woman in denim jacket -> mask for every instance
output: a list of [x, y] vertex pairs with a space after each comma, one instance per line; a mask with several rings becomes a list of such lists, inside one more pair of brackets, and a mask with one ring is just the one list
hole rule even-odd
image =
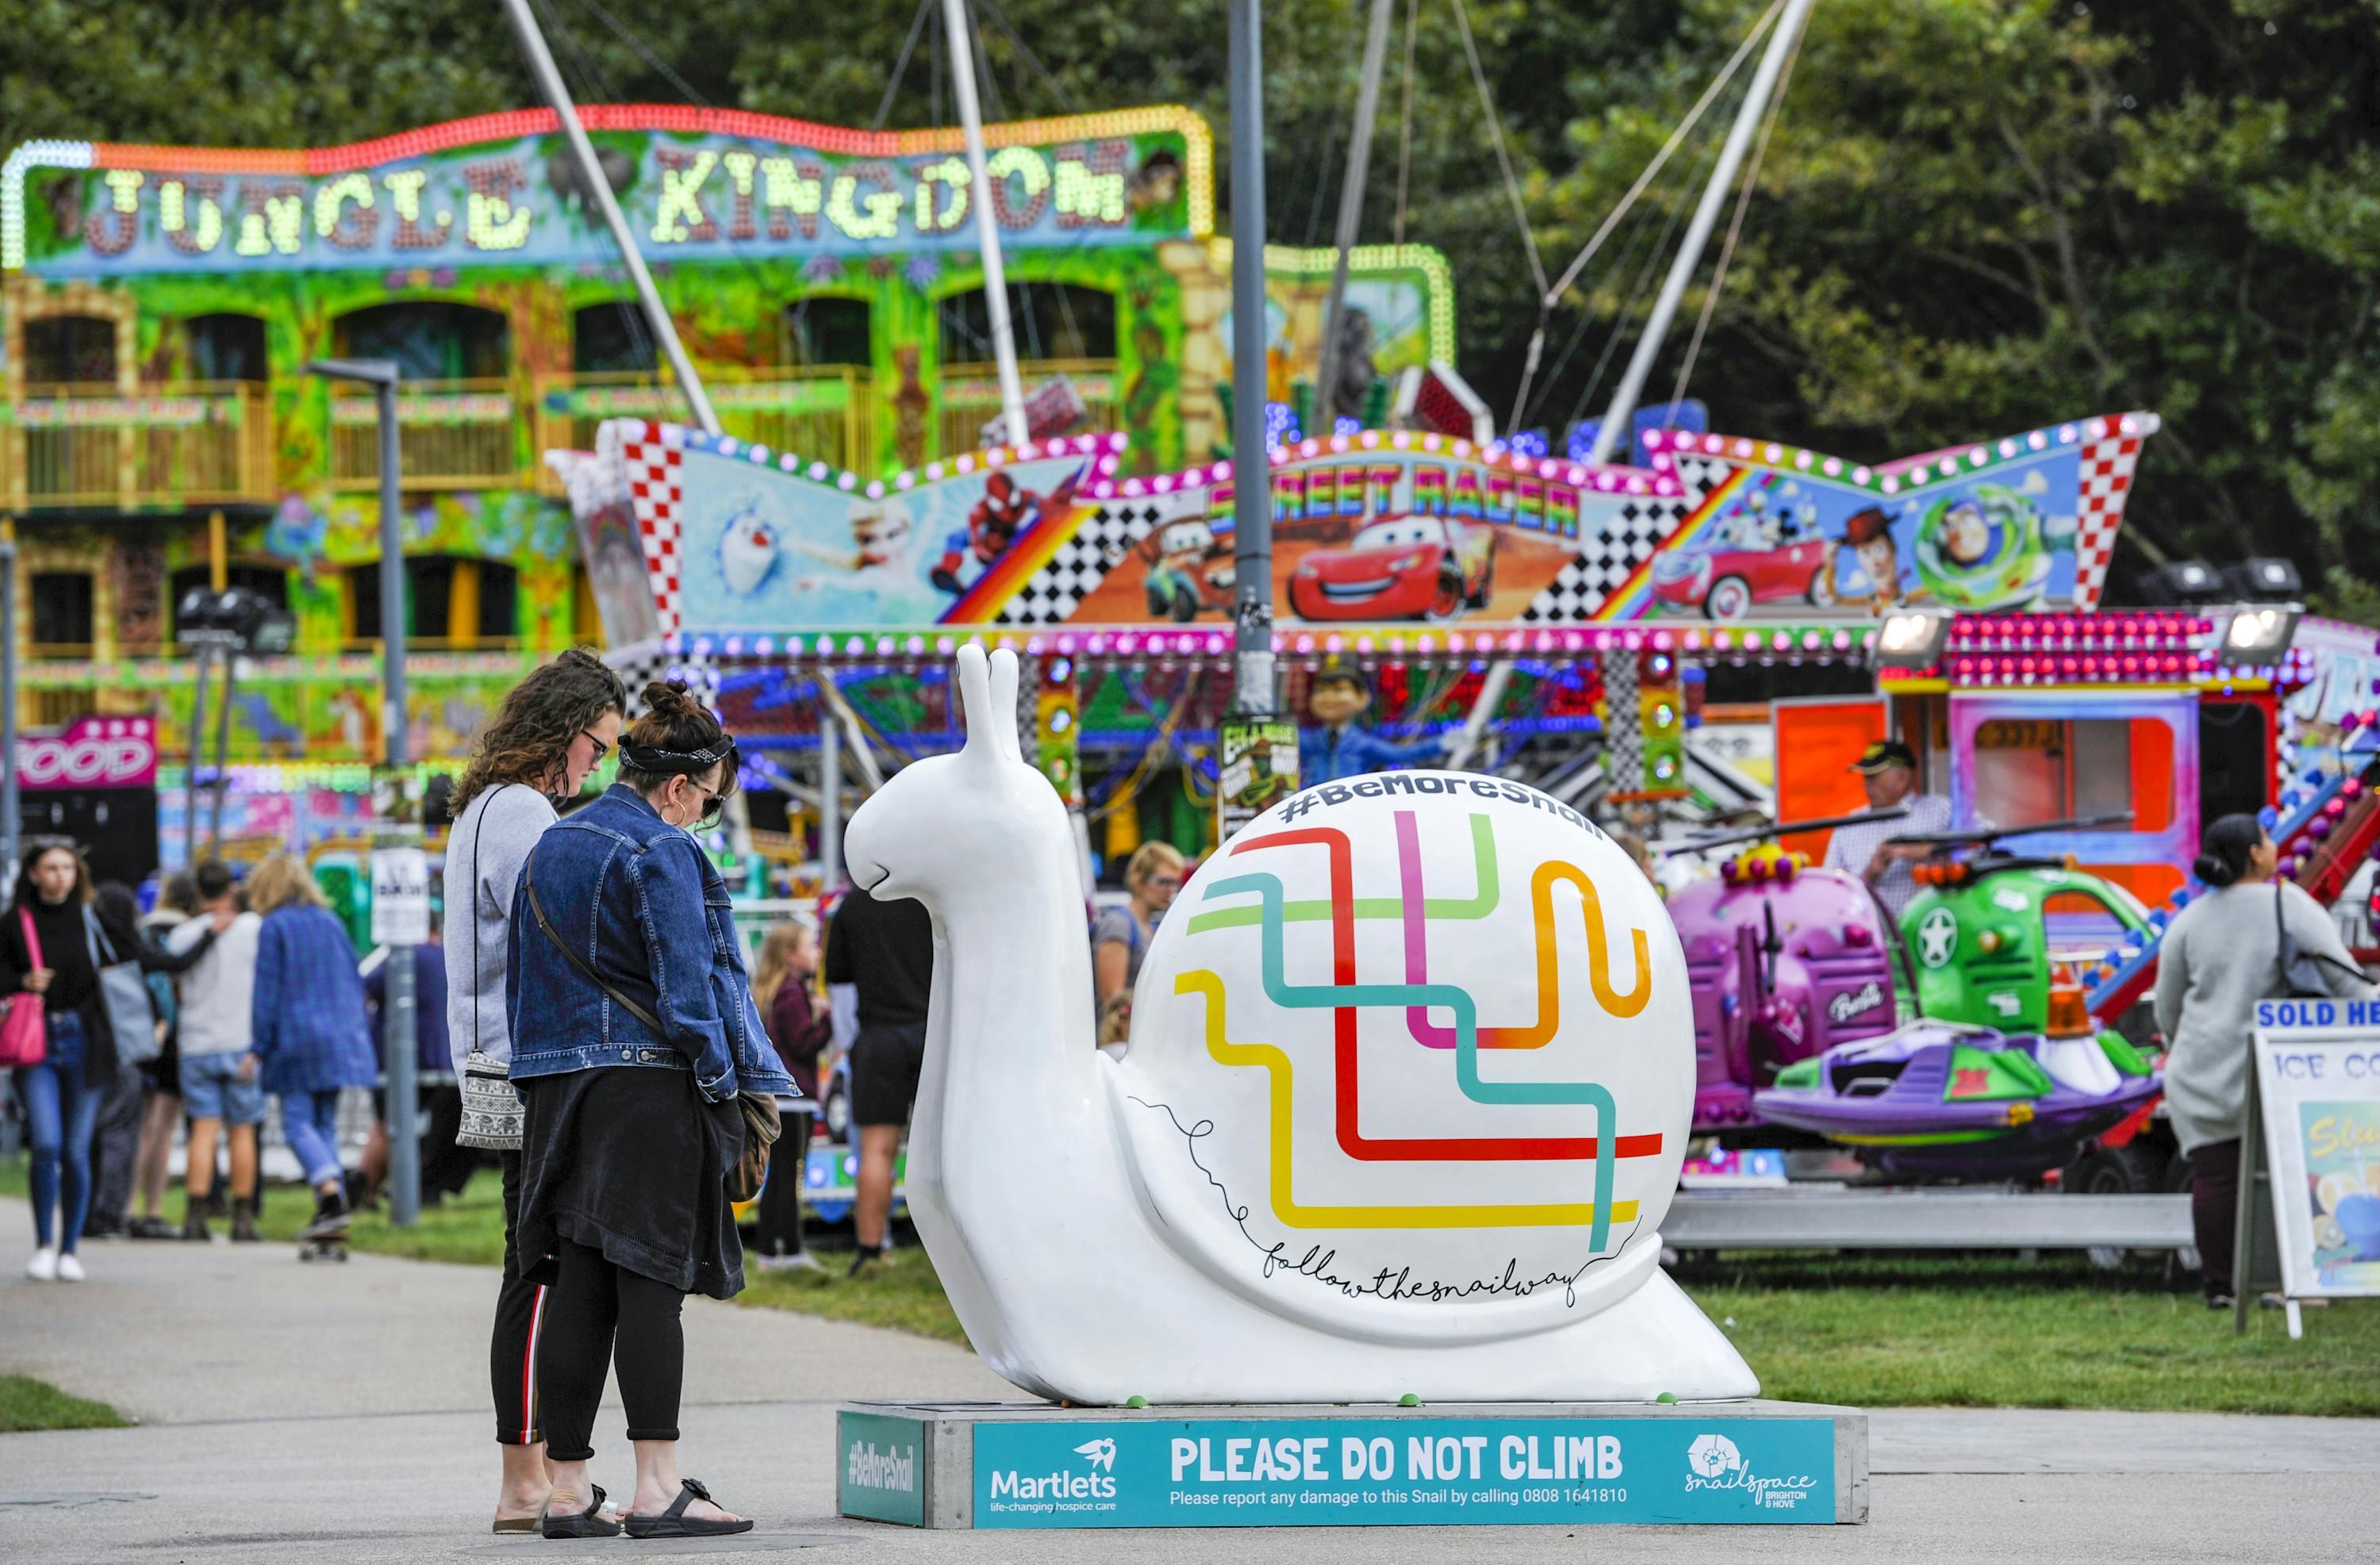
[[635, 1536], [707, 1535], [749, 1529], [677, 1472], [675, 1448], [683, 1363], [681, 1301], [690, 1292], [728, 1299], [744, 1287], [741, 1251], [722, 1180], [743, 1149], [738, 1092], [771, 1097], [793, 1092], [753, 1003], [724, 884], [687, 829], [710, 824], [737, 783], [735, 742], [679, 682], [653, 682], [642, 695], [647, 712], [622, 735], [619, 780], [594, 802], [547, 830], [520, 877], [507, 940], [513, 1077], [526, 1104], [517, 1251], [535, 1280], [550, 1283], [536, 1370], [554, 1486], [541, 1525], [546, 1537], [611, 1535], [623, 1526], [601, 1516], [602, 1491], [589, 1480], [589, 1439], [609, 1358], [615, 1369], [636, 1456], [637, 1486], [625, 1528]]

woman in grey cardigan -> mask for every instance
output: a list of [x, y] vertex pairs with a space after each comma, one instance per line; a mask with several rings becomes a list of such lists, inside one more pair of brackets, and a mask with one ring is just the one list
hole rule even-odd
[[[458, 1079], [474, 1049], [508, 1066], [512, 1057], [507, 993], [507, 933], [515, 891], [531, 847], [557, 817], [553, 800], [572, 797], [619, 737], [625, 719], [625, 689], [618, 676], [591, 653], [573, 649], [527, 675], [480, 735], [455, 799], [443, 878], [449, 1037]], [[493, 1531], [535, 1533], [552, 1483], [535, 1403], [535, 1345], [546, 1289], [520, 1275], [514, 1249], [522, 1158], [516, 1150], [502, 1152], [506, 1253], [491, 1346], [491, 1376], [504, 1471]]]
[[2313, 954], [2332, 994], [2343, 998], [2369, 998], [2374, 987], [2362, 979], [2334, 925], [2313, 897], [2292, 882], [2273, 882], [2278, 851], [2254, 817], [2236, 814], [2219, 819], [2203, 833], [2194, 872], [2210, 889], [2177, 915], [2159, 946], [2154, 1013], [2168, 1043], [2163, 1080], [2168, 1111], [2192, 1173], [2192, 1215], [2205, 1297], [2210, 1307], [2230, 1307], [2234, 1287], [2234, 1230], [2254, 1003], [2287, 994], [2279, 956], [2279, 928], [2284, 920], [2295, 946]]

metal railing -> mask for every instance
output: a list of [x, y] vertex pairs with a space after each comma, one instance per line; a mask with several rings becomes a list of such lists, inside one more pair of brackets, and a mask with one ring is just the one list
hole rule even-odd
[[[401, 480], [407, 490], [509, 488], [522, 481], [518, 439], [522, 410], [505, 379], [403, 381], [396, 396]], [[341, 392], [331, 395], [331, 482], [336, 490], [374, 490], [380, 481], [375, 399]]]
[[[853, 367], [704, 368], [703, 382], [725, 434], [746, 443], [854, 472], [874, 472], [878, 448], [872, 406], [873, 376]], [[592, 450], [598, 425], [606, 419], [635, 418], [684, 422], [688, 416], [685, 398], [666, 374], [629, 371], [545, 375], [535, 380], [539, 484], [552, 493], [560, 491], [559, 479], [542, 464], [542, 453], [551, 449]]]
[[145, 385], [129, 394], [107, 382], [35, 383], [0, 404], [0, 503], [12, 509], [251, 503], [271, 503], [275, 496], [273, 426], [268, 388], [254, 382], [194, 382]]
[[[945, 366], [941, 381], [938, 455], [947, 457], [979, 449], [983, 426], [1002, 414], [1001, 387], [990, 364]], [[1052, 380], [1064, 375], [1084, 404], [1086, 419], [1064, 433], [1111, 432], [1118, 428], [1122, 390], [1117, 362], [1110, 359], [1025, 361], [1018, 366], [1027, 403]]]

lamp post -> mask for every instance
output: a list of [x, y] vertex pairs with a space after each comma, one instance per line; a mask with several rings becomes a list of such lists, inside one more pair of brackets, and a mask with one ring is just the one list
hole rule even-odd
[[[307, 364], [308, 374], [371, 385], [377, 398], [381, 511], [380, 581], [384, 766], [395, 785], [402, 790], [401, 771], [409, 764], [405, 668], [407, 643], [398, 491], [399, 459], [395, 404], [399, 368], [393, 360], [322, 359]], [[400, 1228], [419, 1221], [419, 1162], [417, 1073], [418, 1030], [413, 947], [426, 938], [426, 882], [421, 889], [421, 916], [417, 930], [388, 926], [383, 1014], [385, 1077], [388, 1088], [392, 1222]], [[383, 924], [378, 896], [383, 862], [407, 867], [421, 856], [418, 821], [383, 820], [375, 834], [375, 925]]]
[[18, 863], [21, 824], [18, 769], [18, 655], [15, 594], [17, 552], [13, 521], [0, 522], [0, 891], [12, 885]]
[[224, 687], [217, 719], [214, 765], [210, 782], [212, 797], [207, 854], [218, 851], [222, 838], [222, 813], [227, 778], [227, 741], [239, 658], [255, 654], [274, 655], [288, 652], [294, 639], [295, 617], [245, 587], [220, 590], [200, 588], [186, 593], [176, 606], [176, 640], [196, 650], [198, 663], [191, 727], [186, 860], [194, 867], [200, 860], [198, 832], [197, 781], [210, 666], [219, 661], [224, 672]]

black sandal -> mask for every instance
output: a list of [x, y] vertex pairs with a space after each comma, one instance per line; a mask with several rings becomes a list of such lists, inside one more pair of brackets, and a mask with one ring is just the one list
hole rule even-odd
[[690, 1500], [698, 1498], [716, 1504], [711, 1495], [698, 1480], [685, 1478], [675, 1500], [657, 1518], [632, 1514], [624, 1523], [628, 1535], [637, 1538], [719, 1536], [750, 1531], [756, 1523], [748, 1518], [730, 1522], [703, 1519], [688, 1519], [684, 1513]]
[[556, 1515], [548, 1508], [540, 1513], [540, 1525], [541, 1535], [548, 1539], [596, 1538], [617, 1536], [622, 1532], [622, 1523], [607, 1519], [602, 1513], [607, 1496], [601, 1486], [591, 1486], [593, 1498], [584, 1512]]

